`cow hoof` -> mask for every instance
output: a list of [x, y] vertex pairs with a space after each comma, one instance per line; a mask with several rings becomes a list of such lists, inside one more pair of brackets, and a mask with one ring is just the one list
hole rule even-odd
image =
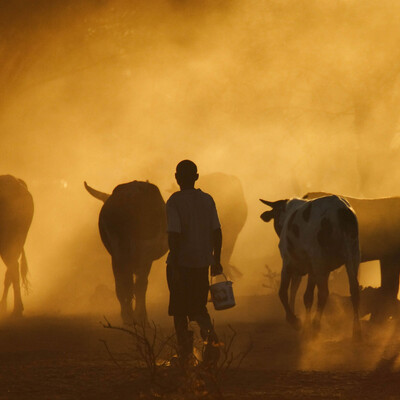
[[314, 324], [314, 322], [308, 321], [308, 323], [304, 325], [302, 332], [302, 338], [306, 341], [313, 341], [317, 339], [318, 339], [320, 330], [318, 324]]
[[353, 328], [353, 334], [352, 338], [354, 342], [358, 343], [362, 342], [362, 338], [363, 339], [360, 327], [355, 327], [357, 328]]
[[136, 321], [135, 322], [134, 314], [132, 310], [127, 310], [129, 311], [125, 311], [121, 312], [121, 316], [122, 320], [125, 325], [134, 325]]
[[321, 329], [321, 325], [319, 320], [313, 320], [312, 325], [312, 330], [314, 335], [317, 336], [319, 333]]
[[302, 323], [300, 319], [294, 315], [292, 316], [287, 317], [287, 320], [288, 322], [295, 330], [300, 331], [302, 327]]
[[150, 324], [147, 318], [147, 315], [138, 314], [134, 314], [134, 323], [143, 327], [149, 327], [150, 325]]
[[1, 302], [0, 305], [0, 315], [6, 315], [7, 311], [7, 306], [5, 302]]
[[312, 339], [312, 332], [309, 327], [304, 326], [301, 332], [301, 338], [307, 341], [311, 339]]
[[379, 326], [383, 325], [388, 321], [389, 317], [389, 315], [385, 313], [381, 312], [377, 312], [375, 313], [371, 313], [371, 316], [370, 321], [371, 325]]
[[14, 310], [11, 315], [12, 318], [18, 319], [23, 317], [23, 311], [21, 310]]

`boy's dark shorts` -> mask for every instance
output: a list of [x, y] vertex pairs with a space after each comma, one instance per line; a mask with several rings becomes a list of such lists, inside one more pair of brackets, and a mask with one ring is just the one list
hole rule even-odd
[[206, 309], [209, 287], [209, 280], [208, 276], [209, 272], [209, 267], [194, 268], [184, 267], [178, 267], [178, 277], [176, 273], [176, 267], [172, 267], [171, 265], [167, 265], [167, 280], [170, 293], [170, 299], [168, 312], [170, 316], [185, 315], [192, 319], [191, 317], [197, 315], [207, 313], [207, 307]]

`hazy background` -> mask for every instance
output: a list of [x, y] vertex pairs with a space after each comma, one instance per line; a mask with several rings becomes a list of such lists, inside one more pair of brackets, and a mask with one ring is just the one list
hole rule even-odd
[[[187, 157], [198, 164], [200, 175], [217, 171], [236, 175], [242, 182], [249, 208], [249, 216], [231, 261], [245, 273], [235, 285], [237, 295], [266, 293], [263, 283], [266, 264], [278, 272], [280, 268], [277, 240], [271, 224], [264, 224], [258, 217], [265, 207], [257, 201], [260, 197], [272, 200], [302, 195], [310, 190], [335, 192], [358, 197], [399, 195], [400, 172], [397, 167], [400, 145], [399, 117], [400, 95], [400, 4], [394, 1], [270, 0], [196, 0], [113, 1], [75, 0], [14, 0], [0, 4], [0, 173], [14, 175], [26, 180], [35, 202], [35, 215], [26, 246], [33, 291], [25, 300], [26, 311], [70, 312], [85, 311], [104, 303], [117, 311], [109, 258], [98, 236], [97, 219], [101, 204], [83, 189], [83, 180], [100, 190], [110, 192], [120, 182], [147, 179], [158, 185], [165, 199], [172, 184], [175, 164]], [[150, 279], [149, 302], [167, 301], [163, 259], [154, 264]], [[378, 267], [373, 263], [361, 268], [361, 283], [378, 284]]]

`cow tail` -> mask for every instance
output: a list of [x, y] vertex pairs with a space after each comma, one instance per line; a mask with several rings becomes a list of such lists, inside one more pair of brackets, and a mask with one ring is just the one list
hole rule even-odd
[[25, 291], [25, 293], [29, 293], [30, 288], [30, 284], [28, 278], [28, 266], [26, 257], [24, 249], [22, 251], [20, 262], [20, 270], [22, 285]]
[[357, 278], [360, 261], [360, 247], [359, 238], [358, 223], [357, 218], [354, 212], [349, 209], [346, 209], [345, 213], [341, 214], [344, 218], [342, 220], [344, 231], [346, 247], [346, 257], [349, 269], [355, 273]]

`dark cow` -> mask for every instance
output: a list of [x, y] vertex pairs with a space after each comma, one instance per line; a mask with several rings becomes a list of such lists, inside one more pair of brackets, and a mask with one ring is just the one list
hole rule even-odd
[[[376, 313], [381, 301], [381, 288], [377, 288], [369, 286], [367, 287], [360, 287], [360, 297], [359, 314], [360, 318], [370, 315], [372, 316]], [[348, 296], [344, 296], [334, 293], [330, 293], [329, 297], [329, 301], [326, 308], [326, 313], [333, 314], [331, 315], [340, 319], [342, 313], [348, 314], [351, 310], [349, 309], [352, 307], [351, 302], [351, 298]], [[397, 310], [400, 308], [400, 301], [396, 299], [395, 306]]]
[[20, 274], [21, 272], [22, 283], [27, 289], [27, 277], [28, 268], [24, 250], [24, 246], [29, 228], [32, 221], [34, 209], [33, 200], [25, 182], [10, 175], [0, 175], [0, 254], [7, 268], [5, 275], [3, 295], [0, 302], [0, 310], [5, 312], [7, 307], [7, 297], [10, 286], [13, 285], [14, 293], [14, 306], [13, 315], [17, 316], [21, 316], [23, 312], [23, 306], [20, 287]]
[[353, 334], [356, 338], [360, 336], [360, 326], [358, 310], [359, 304], [359, 296], [358, 271], [360, 256], [357, 219], [354, 212], [346, 201], [336, 196], [329, 196], [310, 201], [299, 199], [283, 200], [272, 202], [260, 200], [273, 209], [265, 212], [260, 216], [266, 223], [274, 218], [274, 228], [280, 239], [279, 247], [283, 263], [279, 295], [286, 312], [286, 320], [296, 328], [300, 328], [300, 322], [289, 303], [288, 296], [288, 289], [291, 281], [300, 282], [301, 276], [307, 274], [309, 276], [307, 288], [304, 297], [304, 301], [307, 313], [306, 321], [309, 322], [315, 284], [318, 288], [318, 308], [313, 323], [314, 328], [318, 330], [325, 305], [329, 294], [328, 281], [330, 272], [345, 264], [348, 276], [354, 315]]
[[[85, 183], [85, 187], [91, 195], [104, 202], [99, 217], [99, 230], [102, 241], [112, 258], [112, 265], [115, 281], [117, 297], [120, 303], [122, 320], [126, 323], [147, 321], [146, 304], [145, 298], [148, 282], [148, 277], [153, 261], [163, 256], [168, 249], [166, 227], [165, 203], [157, 186], [148, 182], [134, 181], [129, 183], [118, 185], [113, 191], [111, 195], [95, 190]], [[133, 297], [135, 297], [135, 312], [132, 306]]]
[[242, 275], [241, 271], [230, 263], [231, 258], [238, 236], [242, 229], [246, 221], [248, 212], [243, 190], [240, 180], [235, 176], [222, 173], [213, 173], [200, 176], [197, 186], [212, 196], [216, 204], [223, 232], [223, 245], [221, 253], [221, 263], [224, 269], [224, 273], [231, 278], [238, 278]]
[[[340, 196], [348, 201], [356, 213], [359, 225], [359, 235], [361, 254], [361, 262], [365, 262], [373, 260], [379, 260], [381, 272], [381, 298], [379, 302], [380, 305], [372, 315], [371, 321], [379, 321], [398, 313], [397, 298], [399, 287], [400, 263], [400, 197], [395, 197], [372, 199], [358, 199], [345, 196]], [[332, 194], [321, 192], [312, 192], [305, 195], [303, 198], [308, 199], [314, 199]]]

